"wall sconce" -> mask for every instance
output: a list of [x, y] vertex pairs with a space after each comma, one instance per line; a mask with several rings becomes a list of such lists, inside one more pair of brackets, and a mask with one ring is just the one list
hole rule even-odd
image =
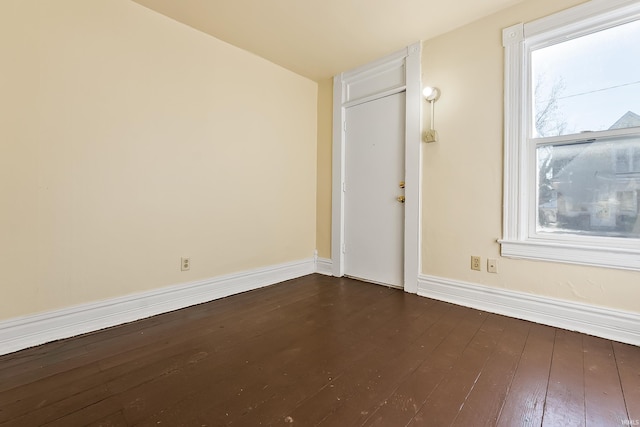
[[434, 105], [435, 101], [439, 99], [441, 93], [439, 89], [435, 87], [430, 87], [428, 86], [423, 89], [423, 95], [425, 99], [430, 103], [431, 109], [431, 114], [430, 129], [424, 132], [423, 138], [425, 142], [429, 143], [438, 141], [438, 135], [434, 128]]

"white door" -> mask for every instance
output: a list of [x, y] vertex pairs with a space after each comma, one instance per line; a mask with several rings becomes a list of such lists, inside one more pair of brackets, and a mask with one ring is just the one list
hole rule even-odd
[[377, 283], [400, 287], [404, 285], [403, 271], [404, 267], [404, 204], [397, 199], [405, 194], [400, 182], [405, 180], [405, 93], [402, 92], [350, 107], [346, 109], [345, 162], [345, 232], [345, 275]]

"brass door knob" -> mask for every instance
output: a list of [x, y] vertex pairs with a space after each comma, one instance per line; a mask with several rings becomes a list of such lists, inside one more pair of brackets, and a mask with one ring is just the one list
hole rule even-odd
[[401, 203], [405, 203], [405, 196], [398, 196], [397, 199], [397, 201]]
[[405, 181], [401, 181], [399, 184], [400, 189], [401, 188], [405, 188]]

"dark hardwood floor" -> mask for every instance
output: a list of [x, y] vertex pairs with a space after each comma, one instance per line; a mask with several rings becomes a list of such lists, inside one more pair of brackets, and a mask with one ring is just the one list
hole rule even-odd
[[329, 426], [624, 426], [640, 424], [640, 348], [406, 294], [401, 291], [351, 280], [314, 275], [90, 334], [0, 356], [0, 426], [257, 426], [262, 425]]

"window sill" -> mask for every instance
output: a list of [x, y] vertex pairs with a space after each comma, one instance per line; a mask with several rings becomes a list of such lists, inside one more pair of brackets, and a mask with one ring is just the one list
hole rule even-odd
[[501, 247], [501, 255], [508, 258], [525, 259], [544, 261], [565, 263], [608, 268], [640, 271], [640, 250], [633, 249], [596, 247], [570, 243], [526, 240], [499, 240]]

